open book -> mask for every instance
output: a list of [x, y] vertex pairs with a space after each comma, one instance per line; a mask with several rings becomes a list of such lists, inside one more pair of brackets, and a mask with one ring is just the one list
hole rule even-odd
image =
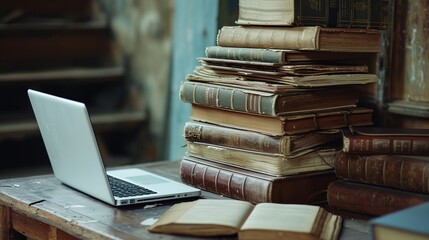
[[337, 239], [341, 228], [342, 218], [326, 211], [321, 207], [309, 205], [264, 203], [253, 205], [245, 201], [231, 200], [215, 200], [201, 199], [196, 201], [180, 203], [175, 205], [162, 215], [159, 220], [149, 227], [150, 232], [175, 234], [195, 236], [217, 236], [238, 234], [238, 239]]

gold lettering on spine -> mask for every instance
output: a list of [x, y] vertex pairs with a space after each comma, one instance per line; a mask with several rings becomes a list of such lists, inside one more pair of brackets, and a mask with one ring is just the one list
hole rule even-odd
[[429, 141], [424, 141], [414, 140], [412, 146], [412, 151], [414, 154], [429, 155]]
[[409, 140], [393, 140], [393, 145], [394, 147], [393, 152], [398, 154], [403, 153], [410, 153], [411, 147], [411, 141]]
[[389, 139], [374, 139], [372, 143], [372, 147], [373, 151], [381, 153], [389, 153], [389, 149], [390, 141]]

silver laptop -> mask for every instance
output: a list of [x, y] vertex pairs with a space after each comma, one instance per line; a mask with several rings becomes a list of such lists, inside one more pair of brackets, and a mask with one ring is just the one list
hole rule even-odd
[[130, 168], [110, 171], [106, 171], [99, 151], [86, 106], [82, 103], [31, 90], [27, 90], [30, 100], [55, 176], [63, 183], [82, 192], [115, 206], [152, 202], [173, 199], [192, 197], [196, 197], [202, 194], [200, 190], [137, 168]]

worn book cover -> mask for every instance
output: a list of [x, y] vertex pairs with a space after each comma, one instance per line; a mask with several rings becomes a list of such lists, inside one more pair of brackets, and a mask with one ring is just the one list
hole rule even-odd
[[152, 225], [147, 229], [152, 232], [196, 236], [219, 236], [234, 235], [238, 234], [238, 239], [277, 239], [281, 240], [285, 239], [321, 239], [334, 240], [338, 238], [341, 229], [342, 221], [341, 217], [331, 213], [318, 206], [308, 205], [265, 203], [254, 205], [247, 202], [235, 200], [220, 200], [200, 199], [195, 201], [175, 204], [166, 212]]
[[385, 187], [376, 186], [367, 184], [350, 182], [342, 180], [338, 180], [329, 184], [328, 189], [328, 204], [332, 207], [347, 211], [355, 212], [368, 215], [379, 216], [397, 211], [402, 209], [420, 204], [429, 201], [429, 195]]
[[329, 148], [327, 146], [320, 150], [316, 150], [302, 155], [292, 156], [287, 156], [276, 154], [272, 154], [222, 146], [218, 145], [194, 142], [187, 142], [187, 154], [191, 156], [229, 165], [254, 171], [275, 176], [284, 176], [310, 172], [319, 171], [332, 170], [335, 156], [337, 150], [333, 147]]
[[197, 121], [204, 122], [235, 128], [252, 131], [274, 136], [293, 135], [319, 130], [328, 130], [342, 128], [350, 126], [367, 126], [373, 124], [372, 117], [373, 110], [368, 108], [352, 108], [341, 110], [336, 110], [317, 113], [300, 114], [281, 116], [266, 116], [229, 111], [221, 109], [206, 107], [200, 105], [192, 104], [190, 119]]
[[295, 27], [278, 27], [256, 26], [224, 26], [219, 31], [217, 37], [217, 45], [224, 47], [237, 47], [258, 48], [279, 49], [321, 51], [358, 52], [381, 52], [381, 31], [372, 29], [334, 28], [326, 28], [317, 26]]
[[259, 90], [251, 90], [232, 85], [200, 82], [186, 80], [181, 83], [179, 93], [181, 101], [185, 102], [208, 107], [252, 114], [268, 116], [287, 115], [306, 113], [311, 113], [355, 107], [358, 100], [358, 96], [347, 90], [339, 87], [327, 88], [317, 88], [307, 89], [291, 88], [273, 93]]
[[343, 27], [384, 29], [388, 26], [391, 16], [388, 10], [390, 5], [389, 0], [332, 0], [328, 1], [294, 0], [239, 0], [239, 15], [236, 23], [240, 25], [258, 25], [281, 26], [310, 26], [315, 25], [327, 27]]
[[328, 184], [337, 179], [333, 170], [286, 176], [277, 177], [257, 172], [242, 168], [235, 167], [186, 155], [183, 157], [180, 168], [180, 174], [182, 182], [200, 189], [219, 194], [223, 196], [255, 203], [269, 202], [282, 203], [313, 204], [325, 203]]
[[235, 80], [239, 79], [242, 81], [260, 81], [290, 85], [296, 87], [325, 87], [351, 85], [360, 85], [374, 83], [378, 82], [378, 78], [375, 74], [367, 73], [358, 73], [355, 71], [367, 71], [366, 66], [360, 66], [356, 67], [344, 66], [339, 67], [335, 66], [308, 65], [286, 66], [277, 66], [275, 70], [270, 70], [273, 66], [258, 67], [255, 65], [263, 65], [254, 63], [247, 65], [253, 65], [252, 68], [235, 67], [216, 65], [208, 65], [203, 63], [203, 66], [196, 66], [192, 74], [192, 79], [188, 77], [189, 80], [202, 81], [221, 82], [228, 79]]
[[403, 155], [429, 156], [429, 129], [416, 129], [394, 128], [366, 127], [351, 127], [343, 130], [343, 151], [347, 153], [366, 154], [380, 154]]
[[[364, 65], [358, 65], [343, 63], [334, 64], [310, 63], [280, 64], [263, 62], [235, 60], [216, 58], [209, 58], [202, 57], [198, 58], [199, 62], [203, 67], [223, 72], [224, 71], [239, 75], [247, 75], [254, 74], [255, 78], [259, 76], [262, 78], [271, 76], [276, 76], [280, 77], [287, 76], [299, 76], [328, 75], [337, 74], [341, 76], [341, 74], [368, 73], [368, 66]], [[333, 78], [336, 76], [331, 76], [329, 77]]]
[[295, 155], [301, 155], [321, 148], [329, 143], [340, 146], [342, 137], [340, 130], [336, 129], [305, 133], [296, 135], [284, 136], [272, 136], [252, 131], [237, 129], [208, 123], [193, 121], [189, 121], [185, 123], [184, 132], [184, 136], [187, 141], [194, 142], [198, 142], [236, 148], [264, 153], [269, 153], [287, 156]]
[[227, 47], [214, 46], [210, 46], [205, 49], [206, 58], [237, 60], [248, 62], [261, 62], [277, 64], [315, 63], [362, 63], [367, 62], [364, 60], [369, 58], [371, 54], [360, 52], [330, 52], [308, 51], [287, 50], [277, 49], [253, 48]]
[[425, 156], [423, 157], [400, 155], [377, 155], [355, 154], [348, 154], [341, 151], [335, 157], [334, 165], [338, 177], [347, 180], [384, 186], [423, 193], [429, 193], [429, 158]]

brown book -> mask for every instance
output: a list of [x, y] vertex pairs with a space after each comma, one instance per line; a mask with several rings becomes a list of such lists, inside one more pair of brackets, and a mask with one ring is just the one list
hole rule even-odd
[[336, 156], [334, 163], [336, 173], [338, 177], [348, 180], [359, 182], [379, 185], [423, 193], [429, 193], [429, 176], [428, 172], [429, 166], [429, 157], [384, 155], [372, 155], [348, 154], [341, 151]]
[[301, 50], [336, 51], [351, 52], [380, 52], [381, 46], [381, 30], [341, 28], [325, 28], [317, 26], [299, 27], [277, 27], [255, 26], [224, 26], [219, 31], [217, 37], [217, 45], [224, 47], [237, 47], [260, 48], [278, 49]]
[[198, 142], [236, 148], [266, 153], [278, 154], [283, 156], [298, 155], [304, 154], [329, 143], [341, 143], [342, 136], [341, 131], [337, 129], [322, 131], [305, 133], [296, 135], [286, 136], [272, 136], [252, 131], [243, 130], [212, 124], [194, 121], [190, 121], [185, 124], [184, 131], [184, 136], [187, 141], [194, 142]]
[[328, 184], [337, 179], [333, 171], [325, 171], [281, 177], [276, 177], [256, 172], [230, 166], [189, 156], [185, 156], [182, 160], [180, 170], [181, 180], [185, 183], [194, 187], [228, 197], [253, 203], [271, 202], [278, 203], [312, 204], [321, 203], [326, 201], [326, 192]]
[[339, 87], [331, 88], [314, 88], [310, 89], [294, 88], [290, 88], [275, 92], [267, 92], [262, 89], [254, 90], [244, 89], [238, 86], [222, 84], [206, 83], [186, 80], [181, 83], [179, 94], [182, 101], [185, 102], [208, 107], [259, 115], [272, 116], [324, 111], [328, 110], [349, 108], [356, 106], [359, 97], [348, 89]]
[[363, 214], [378, 216], [393, 212], [425, 202], [429, 200], [429, 195], [400, 190], [384, 187], [375, 186], [366, 184], [350, 182], [342, 180], [338, 180], [329, 184], [328, 189], [328, 202], [329, 206], [343, 210], [355, 212]]
[[[248, 81], [265, 81], [282, 83], [298, 87], [321, 87], [347, 85], [364, 84], [375, 83], [378, 79], [375, 74], [365, 73], [369, 69], [365, 66], [327, 65], [296, 65], [270, 66], [267, 64], [262, 64], [255, 62], [243, 64], [236, 61], [234, 64], [223, 65], [218, 61], [215, 65], [212, 58], [211, 62], [199, 60], [203, 67], [196, 67], [193, 74], [201, 77], [205, 77], [212, 74], [212, 78], [219, 76], [221, 78], [225, 76], [239, 76]], [[221, 60], [224, 62], [229, 61]]]
[[338, 238], [341, 229], [342, 219], [340, 216], [333, 214], [318, 206], [308, 205], [265, 203], [254, 205], [244, 201], [232, 200], [222, 200], [200, 199], [195, 201], [175, 204], [168, 210], [152, 225], [147, 229], [151, 232], [183, 235], [196, 236], [217, 236], [234, 235], [238, 234], [238, 239], [252, 239], [256, 240], [275, 239], [281, 240], [292, 239], [312, 240], [319, 239], [334, 240]]
[[343, 151], [348, 153], [365, 154], [383, 154], [406, 155], [429, 156], [429, 130], [421, 129], [386, 128], [372, 127], [351, 127], [348, 129], [343, 129]]
[[324, 130], [341, 128], [351, 126], [359, 126], [372, 125], [372, 114], [373, 110], [368, 108], [352, 108], [344, 110], [336, 110], [318, 113], [300, 114], [285, 116], [278, 116], [274, 117], [249, 114], [224, 110], [220, 109], [206, 107], [193, 104], [192, 106], [190, 118], [197, 121], [206, 122], [229, 127], [247, 130], [254, 131], [269, 135], [277, 136], [298, 134], [318, 130]]
[[284, 50], [274, 49], [244, 48], [232, 47], [210, 46], [206, 48], [205, 53], [207, 58], [234, 60], [239, 60], [249, 62], [255, 62], [281, 64], [309, 63], [313, 62], [323, 63], [334, 63], [332, 62], [341, 63], [358, 63], [362, 64], [366, 62], [370, 63], [365, 60], [373, 54], [358, 52], [350, 52], [346, 53], [342, 52], [330, 52], [308, 51]]
[[217, 145], [193, 142], [187, 142], [187, 151], [188, 155], [216, 162], [238, 167], [266, 174], [274, 176], [284, 176], [317, 171], [332, 170], [333, 168], [333, 161], [337, 152], [335, 148], [329, 148], [318, 150], [301, 155], [295, 156], [284, 156], [277, 154], [270, 154], [235, 148], [225, 147]]

